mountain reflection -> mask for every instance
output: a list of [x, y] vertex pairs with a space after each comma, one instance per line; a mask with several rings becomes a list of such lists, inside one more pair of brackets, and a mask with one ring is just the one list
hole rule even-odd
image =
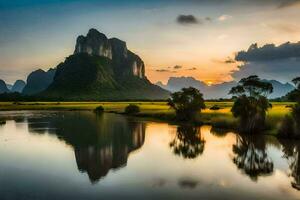
[[32, 132], [42, 134], [47, 132], [51, 134], [54, 134], [60, 139], [71, 145], [74, 149], [75, 156], [77, 165], [79, 170], [87, 173], [91, 182], [93, 183], [106, 176], [110, 169], [117, 169], [126, 165], [129, 154], [143, 145], [145, 137], [145, 126], [143, 123], [131, 122], [124, 117], [107, 114], [99, 116], [89, 112], [64, 112], [49, 116], [45, 116], [38, 119], [34, 118], [28, 118], [29, 131]]
[[236, 144], [233, 145], [233, 150], [234, 156], [233, 161], [237, 166], [240, 169], [248, 175], [251, 179], [256, 181], [259, 176], [272, 174], [274, 166], [272, 160], [268, 157], [266, 149], [266, 142], [263, 137], [257, 138], [252, 135], [236, 135]]
[[177, 155], [181, 156], [184, 158], [192, 159], [203, 153], [205, 144], [205, 140], [201, 137], [201, 134], [200, 127], [188, 126], [179, 126], [177, 129], [176, 135], [174, 139], [170, 142], [170, 146], [176, 156]]
[[292, 178], [293, 179], [291, 183], [292, 187], [298, 190], [300, 190], [300, 155], [299, 150], [300, 152], [300, 141], [290, 140], [280, 140], [280, 142], [282, 145], [284, 156], [288, 161], [290, 170], [290, 175]]

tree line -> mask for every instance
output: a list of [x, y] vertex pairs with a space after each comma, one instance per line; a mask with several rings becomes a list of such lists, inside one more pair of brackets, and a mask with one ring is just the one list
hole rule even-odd
[[[267, 96], [273, 92], [273, 88], [272, 84], [261, 80], [257, 75], [252, 75], [239, 81], [237, 86], [233, 87], [229, 92], [233, 97], [234, 103], [231, 109], [233, 116], [238, 119], [239, 123], [238, 130], [242, 132], [253, 133], [263, 131], [266, 125], [266, 113], [272, 106]], [[202, 92], [190, 86], [189, 88], [184, 88], [180, 91], [172, 93], [168, 101], [168, 105], [174, 109], [176, 113], [176, 118], [181, 121], [196, 121], [199, 113], [203, 109], [205, 109], [205, 105]], [[300, 136], [299, 132], [300, 128], [300, 76], [292, 80], [296, 87], [296, 89], [290, 93], [288, 95], [290, 99], [296, 101], [296, 104], [292, 106], [291, 115], [287, 115], [284, 119], [280, 128], [280, 136], [293, 138]]]

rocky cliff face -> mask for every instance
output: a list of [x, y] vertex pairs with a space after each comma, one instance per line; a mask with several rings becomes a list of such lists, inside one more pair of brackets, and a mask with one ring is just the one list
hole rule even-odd
[[85, 53], [90, 55], [101, 56], [111, 59], [113, 62], [113, 67], [115, 72], [120, 78], [126, 76], [133, 76], [138, 77], [142, 79], [145, 78], [145, 67], [143, 62], [140, 57], [128, 50], [125, 42], [116, 38], [108, 39], [106, 36], [95, 29], [90, 29], [86, 36], [79, 36], [77, 39], [74, 54]]
[[57, 98], [65, 100], [126, 100], [149, 99], [165, 99], [169, 96], [168, 92], [150, 82], [145, 75], [145, 67], [141, 58], [137, 55], [128, 50], [125, 42], [116, 38], [109, 39], [103, 34], [92, 28], [86, 36], [78, 36], [74, 54], [66, 58], [66, 60], [57, 66], [55, 75], [52, 83], [41, 95], [54, 99]]

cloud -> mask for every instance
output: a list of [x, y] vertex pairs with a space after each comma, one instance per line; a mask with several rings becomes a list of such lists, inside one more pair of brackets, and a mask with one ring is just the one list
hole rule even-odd
[[253, 44], [249, 47], [247, 51], [241, 51], [237, 53], [235, 59], [238, 61], [248, 62], [253, 61], [269, 61], [285, 59], [296, 58], [300, 58], [300, 42], [296, 43], [291, 43], [289, 42], [276, 46], [273, 44], [267, 44], [259, 48], [257, 44]]
[[205, 20], [209, 22], [212, 22], [214, 20], [210, 17], [205, 17]]
[[226, 64], [232, 64], [237, 62], [233, 59], [229, 57], [223, 62]]
[[179, 65], [177, 65], [172, 68], [176, 70], [178, 69], [181, 69], [183, 67]]
[[235, 6], [245, 6], [243, 7], [247, 8], [247, 6], [252, 5], [259, 7], [264, 6], [269, 6], [273, 7], [277, 9], [282, 9], [284, 8], [296, 6], [300, 4], [300, 0], [183, 0], [187, 3], [191, 3], [195, 5], [201, 5], [218, 6], [222, 5]]
[[202, 23], [193, 15], [179, 15], [177, 18], [177, 23], [181, 24], [182, 25], [186, 25], [197, 24]]
[[287, 82], [296, 77], [300, 75], [300, 69], [299, 71], [300, 63], [300, 42], [294, 43], [288, 42], [278, 46], [276, 46], [273, 44], [267, 44], [261, 47], [258, 47], [257, 44], [252, 44], [247, 51], [241, 51], [236, 54], [235, 60], [243, 63], [238, 67], [238, 69], [232, 72], [232, 77], [238, 80], [244, 77], [251, 75], [257, 75], [262, 78], [269, 79], [275, 79], [283, 82]]
[[238, 70], [232, 71], [232, 76], [235, 80], [239, 80], [242, 78], [252, 75], [257, 75], [262, 78], [272, 80], [273, 79], [283, 82], [291, 82], [292, 79], [296, 77], [300, 76], [300, 72], [299, 68], [300, 64], [300, 60], [298, 59], [296, 60], [291, 60], [269, 61], [266, 62], [264, 61], [245, 63], [240, 66], [239, 66]]
[[300, 0], [284, 0], [279, 4], [278, 8], [283, 8], [292, 6], [296, 5], [300, 3]]
[[234, 17], [231, 16], [229, 15], [222, 15], [217, 19], [220, 21], [225, 21]]
[[164, 73], [167, 73], [165, 72], [172, 73], [176, 73], [176, 71], [174, 71], [166, 69], [158, 69], [154, 71]]
[[198, 68], [194, 67], [192, 68], [186, 69], [191, 71], [195, 70], [198, 70], [196, 69]]

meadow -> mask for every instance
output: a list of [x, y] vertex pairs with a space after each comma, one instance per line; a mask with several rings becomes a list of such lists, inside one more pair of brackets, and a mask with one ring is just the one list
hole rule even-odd
[[[76, 110], [93, 110], [99, 106], [103, 106], [106, 112], [110, 112], [114, 113], [123, 114], [125, 107], [130, 104], [134, 104], [140, 107], [141, 112], [134, 116], [141, 117], [145, 117], [152, 120], [165, 121], [174, 122], [175, 114], [173, 110], [169, 108], [166, 102], [0, 102], [0, 111], [25, 110], [69, 110], [67, 111]], [[213, 125], [215, 128], [232, 129], [236, 127], [237, 121], [232, 115], [230, 110], [234, 102], [212, 102], [208, 101], [210, 102], [205, 102], [206, 106], [206, 109], [202, 111], [199, 117], [198, 121], [205, 124]], [[267, 113], [267, 125], [268, 129], [265, 133], [272, 134], [276, 134], [276, 129], [279, 125], [283, 117], [290, 112], [290, 108], [293, 103], [289, 102], [272, 102], [272, 107]], [[211, 110], [210, 108], [214, 106], [220, 107], [218, 110]]]

